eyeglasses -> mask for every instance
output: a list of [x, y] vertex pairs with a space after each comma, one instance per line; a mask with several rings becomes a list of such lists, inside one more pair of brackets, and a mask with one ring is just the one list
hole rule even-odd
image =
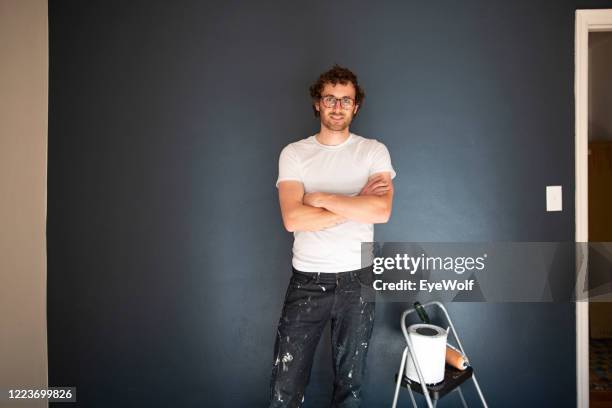
[[354, 100], [351, 98], [346, 96], [341, 98], [337, 98], [332, 95], [326, 95], [321, 98], [324, 106], [328, 108], [335, 108], [337, 101], [340, 101], [340, 104], [343, 109], [348, 109], [352, 108], [354, 104]]

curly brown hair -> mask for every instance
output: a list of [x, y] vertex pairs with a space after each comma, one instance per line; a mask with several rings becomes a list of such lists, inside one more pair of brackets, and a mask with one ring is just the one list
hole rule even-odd
[[[313, 103], [318, 103], [321, 97], [321, 93], [326, 83], [329, 83], [335, 85], [339, 83], [345, 85], [350, 82], [354, 86], [356, 93], [355, 100], [355, 104], [361, 106], [365, 97], [365, 93], [358, 83], [357, 76], [350, 70], [335, 63], [334, 66], [329, 70], [321, 74], [317, 80], [309, 89]], [[316, 117], [320, 117], [319, 113], [314, 106], [312, 106], [315, 116]], [[360, 109], [358, 111], [355, 115], [356, 116]]]

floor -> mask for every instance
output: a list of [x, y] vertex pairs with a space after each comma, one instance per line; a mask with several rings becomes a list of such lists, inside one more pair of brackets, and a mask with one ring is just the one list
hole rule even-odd
[[591, 339], [589, 351], [590, 367], [590, 408], [612, 408], [612, 339]]

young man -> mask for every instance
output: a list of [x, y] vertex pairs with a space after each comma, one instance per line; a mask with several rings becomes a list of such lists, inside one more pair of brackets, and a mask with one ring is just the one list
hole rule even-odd
[[333, 365], [335, 375], [332, 407], [360, 407], [366, 357], [374, 320], [374, 303], [365, 301], [364, 293], [373, 281], [371, 266], [362, 268], [361, 242], [373, 242], [373, 224], [387, 222], [391, 214], [393, 193], [392, 179], [395, 175], [387, 148], [382, 143], [349, 132], [349, 125], [363, 102], [364, 94], [354, 74], [348, 69], [336, 65], [322, 75], [310, 89], [315, 116], [320, 118], [321, 126], [318, 134], [288, 145], [281, 151], [277, 184], [283, 222], [286, 229], [294, 233], [293, 256], [293, 272], [286, 295], [277, 333], [272, 376], [270, 407], [298, 407], [302, 404], [317, 344], [327, 321], [331, 319], [331, 334]]

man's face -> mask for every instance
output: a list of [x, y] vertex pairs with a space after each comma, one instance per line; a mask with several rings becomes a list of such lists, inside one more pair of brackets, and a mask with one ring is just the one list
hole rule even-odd
[[[330, 83], [326, 83], [321, 93], [321, 99], [315, 104], [315, 108], [319, 111], [322, 125], [330, 130], [337, 131], [345, 130], [350, 124], [359, 107], [355, 102], [355, 89], [352, 83], [348, 82], [347, 84], [339, 84], [334, 85]], [[330, 97], [335, 97], [337, 100], [334, 107], [326, 106], [325, 102], [326, 96], [329, 103]], [[343, 107], [342, 98], [344, 98], [344, 105], [349, 105]], [[348, 104], [347, 98], [351, 100]]]

